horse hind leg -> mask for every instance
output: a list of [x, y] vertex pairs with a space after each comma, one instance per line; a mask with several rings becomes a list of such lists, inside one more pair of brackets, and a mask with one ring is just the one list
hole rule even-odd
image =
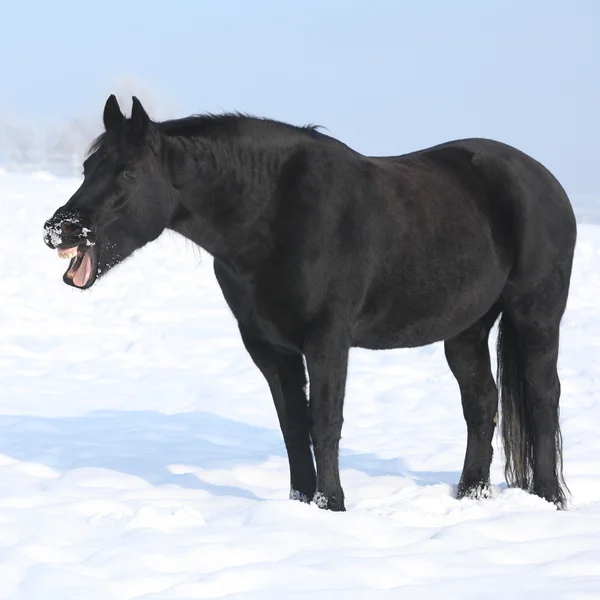
[[491, 368], [488, 341], [490, 331], [500, 312], [499, 307], [494, 306], [485, 316], [458, 335], [445, 342], [445, 352], [448, 364], [459, 385], [464, 416], [467, 426], [467, 445], [463, 470], [458, 487], [458, 497], [482, 498], [489, 496], [490, 470], [493, 454], [492, 443], [497, 417], [498, 394]]
[[559, 423], [559, 401], [561, 389], [557, 368], [559, 344], [559, 329], [567, 298], [568, 286], [564, 286], [564, 277], [554, 276], [539, 284], [533, 292], [517, 294], [506, 300], [506, 305], [500, 325], [498, 344], [498, 376], [502, 399], [503, 441], [506, 459], [506, 478], [508, 483], [532, 492], [561, 508], [565, 508], [567, 488], [562, 475], [562, 440]]

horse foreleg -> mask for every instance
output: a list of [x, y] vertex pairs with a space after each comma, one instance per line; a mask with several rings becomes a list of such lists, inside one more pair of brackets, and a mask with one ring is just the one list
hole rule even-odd
[[302, 355], [282, 351], [269, 343], [251, 336], [240, 326], [243, 342], [249, 354], [269, 384], [287, 451], [290, 470], [290, 498], [307, 502], [313, 499], [316, 489], [316, 478], [314, 464], [310, 446], [308, 403], [306, 392], [306, 377]]
[[317, 489], [314, 500], [319, 507], [335, 511], [345, 511], [343, 490], [341, 486], [339, 471], [339, 449], [343, 420], [343, 409], [349, 349], [349, 342], [344, 332], [332, 327], [325, 327], [308, 337], [305, 346], [305, 354], [310, 384], [309, 412], [310, 416], [310, 431], [314, 449], [317, 469]]

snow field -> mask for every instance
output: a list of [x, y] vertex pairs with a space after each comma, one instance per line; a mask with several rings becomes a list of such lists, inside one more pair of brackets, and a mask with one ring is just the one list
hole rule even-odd
[[581, 224], [570, 300], [563, 326], [560, 366], [563, 393], [561, 407], [566, 479], [572, 493], [570, 511], [560, 513], [539, 498], [505, 487], [499, 439], [492, 471], [494, 498], [486, 501], [454, 500], [467, 441], [457, 385], [446, 365], [441, 344], [414, 350], [375, 352], [352, 350], [340, 464], [349, 512], [336, 514], [288, 500], [288, 464], [268, 388], [246, 353], [213, 276], [210, 256], [176, 235], [167, 233], [84, 293], [61, 283], [66, 264], [42, 243], [42, 224], [77, 188], [77, 180], [0, 172], [0, 475], [0, 600], [182, 600], [191, 598], [353, 600], [461, 598], [600, 599], [600, 329], [598, 299], [600, 292], [600, 227]]

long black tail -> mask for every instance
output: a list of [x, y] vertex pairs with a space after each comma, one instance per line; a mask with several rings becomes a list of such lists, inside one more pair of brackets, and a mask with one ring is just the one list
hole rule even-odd
[[[504, 312], [500, 320], [497, 347], [498, 364], [497, 379], [502, 416], [502, 434], [505, 459], [505, 477], [508, 485], [521, 488], [528, 491], [533, 491], [534, 440], [534, 430], [532, 424], [531, 409], [526, 392], [522, 361], [515, 327], [509, 316]], [[566, 503], [565, 485], [562, 469], [562, 438], [559, 426], [557, 429], [555, 445], [556, 472], [558, 483], [558, 497], [552, 499], [561, 509]]]

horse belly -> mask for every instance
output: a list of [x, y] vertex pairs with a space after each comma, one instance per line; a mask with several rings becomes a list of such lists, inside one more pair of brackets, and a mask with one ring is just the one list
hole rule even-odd
[[458, 287], [410, 286], [398, 282], [396, 289], [389, 289], [387, 293], [379, 292], [367, 299], [353, 329], [353, 346], [371, 349], [384, 349], [417, 347], [449, 339], [459, 334], [486, 314], [498, 301], [507, 280], [508, 269], [496, 268]]

